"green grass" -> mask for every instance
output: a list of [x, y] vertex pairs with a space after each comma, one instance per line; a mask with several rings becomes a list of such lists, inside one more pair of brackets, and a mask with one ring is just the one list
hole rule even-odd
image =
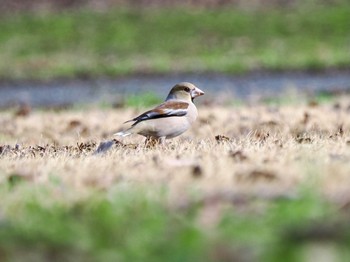
[[[0, 240], [0, 261], [155, 261], [299, 261], [303, 261], [311, 245], [329, 248], [334, 254], [341, 257], [347, 254], [344, 248], [350, 241], [350, 229], [345, 219], [342, 224], [335, 224], [335, 210], [317, 194], [302, 192], [294, 199], [283, 199], [270, 201], [260, 200], [249, 201], [244, 212], [238, 207], [231, 206], [216, 227], [208, 228], [199, 225], [198, 221], [204, 204], [193, 204], [184, 209], [171, 209], [161, 200], [164, 193], [156, 193], [143, 190], [116, 188], [113, 193], [94, 193], [89, 197], [74, 201], [66, 202], [61, 199], [55, 199], [55, 195], [49, 187], [56, 188], [57, 182], [46, 188], [38, 186], [28, 185], [24, 182], [14, 185], [2, 185], [3, 204], [1, 209]], [[23, 194], [18, 197], [19, 190]]]
[[338, 97], [342, 94], [338, 94], [325, 91], [321, 91], [311, 96], [298, 94], [297, 91], [292, 91], [281, 94], [278, 96], [272, 96], [263, 98], [261, 102], [266, 105], [275, 106], [296, 105], [300, 105], [304, 103], [308, 103], [310, 105], [329, 104], [336, 101], [337, 97]]
[[160, 96], [152, 92], [146, 92], [144, 93], [143, 93], [135, 95], [127, 95], [125, 98], [124, 105], [127, 107], [140, 108], [144, 108], [154, 106], [164, 101]]
[[5, 15], [0, 18], [0, 78], [11, 79], [48, 79], [60, 77], [95, 76], [103, 75], [112, 76], [134, 73], [197, 72], [209, 71], [233, 73], [256, 69], [315, 69], [329, 67], [346, 67], [350, 65], [350, 52], [349, 48], [350, 36], [349, 29], [350, 5], [342, 4], [333, 6], [325, 6], [307, 5], [292, 9], [240, 10], [233, 9], [215, 10], [169, 10], [165, 9], [119, 10], [115, 9], [104, 13], [82, 10], [58, 13], [40, 14], [19, 14]]

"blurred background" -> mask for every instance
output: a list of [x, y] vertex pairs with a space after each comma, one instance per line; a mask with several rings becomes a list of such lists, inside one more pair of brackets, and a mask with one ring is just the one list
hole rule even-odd
[[147, 92], [162, 99], [174, 84], [181, 81], [193, 82], [208, 92], [208, 99], [219, 91], [238, 99], [267, 99], [279, 94], [283, 95], [302, 92], [311, 95], [347, 92], [350, 86], [350, 2], [345, 0], [257, 0], [253, 1], [233, 0], [214, 1], [210, 0], [175, 1], [145, 0], [2, 0], [0, 4], [0, 107], [4, 108], [21, 103], [37, 106], [56, 106], [95, 102], [119, 105], [125, 96]]
[[[0, 198], [0, 261], [75, 261], [276, 261], [350, 261], [350, 208], [349, 175], [350, 148], [349, 95], [343, 101], [329, 100], [350, 92], [350, 0], [177, 0], [0, 0]], [[207, 93], [198, 99], [200, 116], [190, 134], [164, 147], [152, 148], [142, 146], [141, 137], [128, 140], [114, 140], [115, 150], [105, 155], [92, 155], [100, 143], [125, 127], [121, 123], [142, 112], [140, 107], [149, 107], [163, 100], [171, 87], [182, 80], [192, 82]]]

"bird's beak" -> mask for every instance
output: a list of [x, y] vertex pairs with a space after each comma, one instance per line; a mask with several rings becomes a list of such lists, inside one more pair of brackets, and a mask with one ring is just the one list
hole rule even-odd
[[198, 88], [197, 87], [191, 91], [191, 95], [192, 99], [199, 96], [204, 95], [204, 92]]

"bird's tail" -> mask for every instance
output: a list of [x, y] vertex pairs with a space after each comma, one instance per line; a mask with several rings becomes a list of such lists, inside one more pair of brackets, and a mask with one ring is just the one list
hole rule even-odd
[[125, 137], [132, 134], [132, 132], [130, 132], [127, 130], [123, 131], [121, 131], [117, 133], [113, 134], [117, 136]]

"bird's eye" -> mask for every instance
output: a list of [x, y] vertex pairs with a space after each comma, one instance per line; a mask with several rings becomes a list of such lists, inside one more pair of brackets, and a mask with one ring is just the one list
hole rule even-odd
[[184, 90], [184, 91], [189, 92], [190, 92], [190, 88], [189, 87], [185, 87]]

